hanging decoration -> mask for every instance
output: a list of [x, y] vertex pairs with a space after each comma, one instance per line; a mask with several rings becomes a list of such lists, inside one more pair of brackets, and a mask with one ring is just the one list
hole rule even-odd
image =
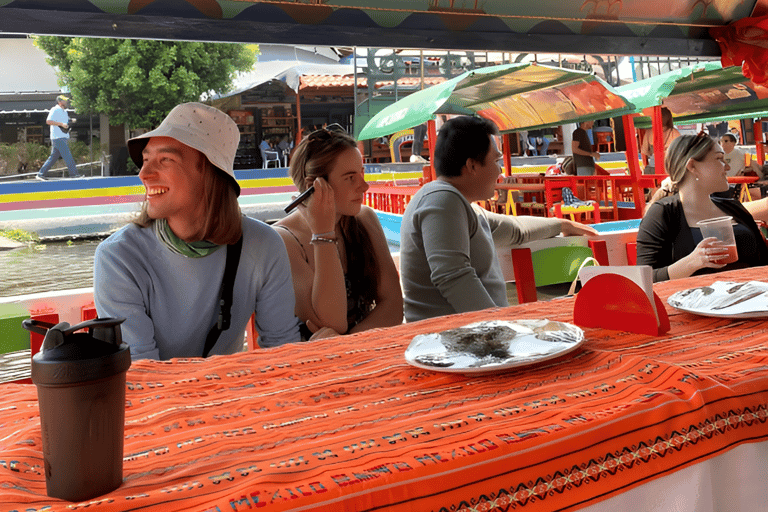
[[750, 79], [758, 85], [768, 86], [768, 69], [765, 65], [768, 60], [768, 16], [752, 18], [743, 18], [732, 23], [725, 27], [710, 28], [710, 35], [719, 43], [721, 50], [721, 62], [723, 67], [741, 65], [744, 76]]

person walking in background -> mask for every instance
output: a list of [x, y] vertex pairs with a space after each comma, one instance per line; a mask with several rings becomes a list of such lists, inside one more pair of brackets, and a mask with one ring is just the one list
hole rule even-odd
[[579, 124], [579, 127], [573, 132], [572, 139], [572, 151], [577, 175], [584, 176], [595, 175], [595, 160], [600, 160], [600, 154], [592, 150], [592, 145], [587, 131], [592, 128], [594, 121], [586, 121]]
[[77, 171], [75, 162], [68, 145], [69, 135], [69, 118], [66, 108], [68, 104], [69, 98], [63, 95], [59, 95], [56, 99], [58, 103], [50, 109], [46, 122], [50, 127], [50, 136], [52, 149], [49, 157], [40, 169], [36, 177], [39, 180], [46, 180], [48, 171], [60, 157], [64, 159], [67, 167], [69, 176], [73, 178], [81, 177]]
[[410, 158], [410, 162], [426, 163], [428, 161], [420, 155], [423, 148], [423, 141], [427, 134], [427, 123], [422, 124], [414, 127], [413, 132], [412, 154]]

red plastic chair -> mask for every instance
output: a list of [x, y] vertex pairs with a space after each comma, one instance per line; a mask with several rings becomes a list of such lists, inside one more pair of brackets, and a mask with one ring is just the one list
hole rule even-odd
[[637, 265], [637, 246], [636, 242], [628, 242], [626, 245], [626, 253], [628, 265]]
[[246, 337], [248, 350], [252, 351], [260, 348], [258, 344], [258, 338], [259, 336], [255, 326], [255, 314], [252, 314], [248, 322], [246, 329]]

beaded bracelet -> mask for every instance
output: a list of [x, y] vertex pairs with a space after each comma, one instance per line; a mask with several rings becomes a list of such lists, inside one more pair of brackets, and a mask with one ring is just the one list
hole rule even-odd
[[312, 238], [322, 237], [323, 238], [335, 238], [336, 234], [335, 230], [330, 232], [318, 233], [314, 233], [312, 234]]
[[310, 244], [329, 243], [336, 244], [337, 242], [336, 238], [332, 238], [322, 237], [317, 235], [313, 235], [310, 241]]

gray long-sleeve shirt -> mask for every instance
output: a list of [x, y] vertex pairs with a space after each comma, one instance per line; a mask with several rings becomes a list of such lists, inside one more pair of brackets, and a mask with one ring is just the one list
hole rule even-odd
[[[99, 316], [127, 318], [121, 326], [123, 339], [130, 347], [132, 359], [148, 358], [165, 360], [176, 357], [198, 357], [202, 355], [206, 336], [218, 317], [217, 302], [225, 266], [226, 250], [222, 248], [204, 257], [190, 258], [174, 253], [157, 238], [152, 228], [143, 228], [129, 224], [102, 242], [96, 250], [94, 274], [94, 299]], [[273, 229], [257, 220], [243, 217], [243, 245], [234, 286], [230, 328], [222, 333], [209, 354], [231, 354], [242, 350], [245, 327], [254, 310], [260, 346], [269, 347], [300, 340], [298, 321], [294, 314], [295, 301], [290, 266], [285, 247], [280, 237]]]
[[494, 245], [513, 246], [533, 240], [556, 236], [562, 231], [559, 219], [531, 217], [517, 217], [495, 214], [471, 205], [457, 189], [449, 183], [437, 180], [426, 184], [413, 198], [406, 209], [401, 226], [400, 272], [405, 298], [404, 305], [406, 321], [413, 321], [443, 315], [508, 305], [506, 287]]

